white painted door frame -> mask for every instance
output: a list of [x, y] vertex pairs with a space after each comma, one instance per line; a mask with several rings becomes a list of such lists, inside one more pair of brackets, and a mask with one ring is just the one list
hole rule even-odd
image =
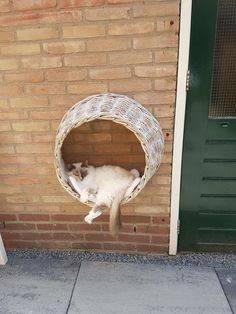
[[179, 45], [178, 73], [177, 82], [176, 106], [175, 117], [174, 137], [173, 154], [172, 183], [171, 186], [171, 199], [170, 222], [170, 230], [169, 253], [171, 255], [176, 255], [177, 252], [178, 236], [180, 192], [181, 175], [182, 153], [183, 146], [184, 124], [185, 119], [186, 97], [186, 81], [188, 68], [190, 40], [191, 20], [192, 0], [181, 0], [180, 22]]
[[6, 253], [2, 239], [1, 234], [0, 233], [0, 265], [5, 265], [7, 262], [7, 257]]

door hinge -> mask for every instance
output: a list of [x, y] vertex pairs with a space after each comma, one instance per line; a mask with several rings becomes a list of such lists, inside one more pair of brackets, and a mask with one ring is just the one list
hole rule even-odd
[[186, 80], [186, 90], [188, 93], [190, 86], [190, 70], [187, 71]]
[[180, 232], [180, 220], [178, 220], [177, 225], [177, 233], [179, 236]]

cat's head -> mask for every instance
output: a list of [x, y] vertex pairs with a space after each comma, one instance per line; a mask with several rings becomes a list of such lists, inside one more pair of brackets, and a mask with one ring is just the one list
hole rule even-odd
[[69, 174], [71, 174], [76, 175], [81, 181], [87, 174], [88, 164], [87, 160], [86, 162], [81, 162], [69, 164], [67, 166], [68, 171], [69, 169]]

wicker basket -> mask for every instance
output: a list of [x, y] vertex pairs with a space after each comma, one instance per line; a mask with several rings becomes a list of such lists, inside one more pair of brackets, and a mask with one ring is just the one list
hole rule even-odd
[[[80, 200], [80, 195], [72, 189], [68, 182], [65, 164], [62, 157], [62, 146], [65, 139], [71, 130], [78, 127], [83, 124], [97, 119], [106, 120], [112, 120], [112, 121], [123, 125], [134, 133], [139, 140], [145, 154], [145, 159], [146, 163], [144, 173], [139, 184], [137, 186], [132, 193], [123, 199], [122, 203], [126, 203], [135, 197], [144, 187], [156, 171], [160, 164], [164, 148], [164, 141], [162, 131], [159, 124], [152, 114], [134, 100], [124, 95], [105, 93], [88, 97], [72, 106], [64, 116], [59, 126], [57, 133], [55, 147], [55, 165], [57, 176], [61, 184], [66, 190], [70, 194], [77, 199]], [[88, 205], [92, 206], [92, 203], [85, 203]]]

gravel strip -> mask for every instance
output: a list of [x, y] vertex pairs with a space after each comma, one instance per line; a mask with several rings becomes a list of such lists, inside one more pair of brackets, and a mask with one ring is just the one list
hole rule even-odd
[[18, 257], [31, 259], [35, 258], [46, 259], [58, 259], [60, 260], [67, 259], [78, 261], [86, 260], [93, 261], [118, 262], [127, 263], [152, 264], [183, 266], [199, 266], [219, 268], [231, 268], [236, 267], [236, 255], [230, 254], [223, 254], [201, 253], [192, 253], [180, 254], [176, 256], [166, 256], [138, 255], [115, 253], [105, 253], [76, 251], [42, 250], [8, 250], [7, 253], [9, 258], [14, 257]]

